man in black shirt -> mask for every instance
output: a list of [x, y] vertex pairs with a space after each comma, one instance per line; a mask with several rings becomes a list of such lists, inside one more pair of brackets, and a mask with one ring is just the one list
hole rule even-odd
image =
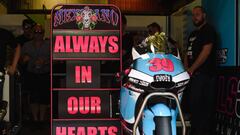
[[216, 34], [214, 28], [207, 23], [205, 19], [206, 15], [202, 7], [198, 6], [193, 8], [192, 13], [193, 24], [198, 28], [192, 32], [189, 37], [188, 41], [187, 54], [184, 60], [185, 67], [191, 76], [190, 87], [190, 104], [192, 117], [191, 118], [191, 135], [210, 135], [212, 129], [215, 107], [215, 91], [216, 59]]

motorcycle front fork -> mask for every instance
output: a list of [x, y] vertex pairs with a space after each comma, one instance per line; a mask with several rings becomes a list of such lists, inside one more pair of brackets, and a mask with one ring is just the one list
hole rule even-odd
[[[158, 92], [154, 93], [151, 93], [145, 97], [141, 106], [138, 114], [137, 115], [135, 122], [133, 126], [133, 135], [138, 135], [136, 134], [137, 128], [142, 117], [143, 112], [145, 107], [146, 107], [147, 102], [151, 97], [156, 96], [168, 96], [173, 98], [176, 102], [177, 107], [179, 112], [180, 118], [182, 125], [182, 135], [186, 135], [186, 127], [185, 123], [181, 109], [178, 97], [174, 94], [169, 92]], [[169, 118], [164, 119], [166, 118], [159, 116], [161, 117], [156, 117], [154, 121], [158, 123], [159, 122], [159, 128], [157, 124], [156, 128], [157, 127], [155, 131], [156, 132], [158, 133], [155, 135], [171, 135], [173, 134], [169, 131], [167, 131], [163, 130], [161, 126], [164, 126], [162, 125], [160, 125], [161, 122], [167, 123], [165, 124], [164, 125], [169, 126], [169, 124], [166, 124], [170, 122], [171, 121], [169, 120], [167, 119]], [[163, 121], [167, 121], [168, 120], [169, 122], [165, 122]], [[170, 125], [170, 129], [171, 129], [171, 123]], [[166, 133], [170, 133], [171, 134], [166, 134]], [[163, 134], [160, 132], [164, 132]]]

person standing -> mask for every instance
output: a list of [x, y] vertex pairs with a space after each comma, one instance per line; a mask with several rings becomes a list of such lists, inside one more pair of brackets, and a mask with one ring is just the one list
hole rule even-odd
[[[21, 112], [23, 120], [26, 120], [30, 118], [29, 116], [30, 112], [29, 107], [29, 93], [30, 93], [26, 88], [28, 84], [27, 85], [26, 80], [27, 73], [26, 71], [27, 67], [25, 66], [28, 66], [20, 61], [18, 64], [18, 69], [20, 73], [21, 89], [22, 89], [21, 93], [22, 105], [21, 104], [22, 110], [26, 110], [22, 112]], [[15, 38], [18, 44], [22, 47], [23, 47], [25, 43], [30, 41], [33, 40], [34, 33], [33, 28], [36, 24], [33, 20], [29, 19], [24, 19], [22, 22], [22, 29], [23, 33]], [[16, 114], [16, 118], [13, 120], [17, 120], [19, 119], [18, 116], [20, 115]], [[15, 97], [16, 102], [18, 101], [17, 97], [16, 99]], [[14, 111], [14, 112], [19, 113], [18, 111]], [[17, 107], [13, 109], [18, 109]], [[18, 91], [14, 92], [17, 93], [18, 93]]]
[[191, 76], [190, 85], [190, 95], [189, 100], [190, 98], [191, 124], [191, 135], [211, 135], [211, 131], [213, 127], [213, 121], [215, 109], [215, 95], [216, 67], [216, 33], [213, 27], [207, 23], [206, 18], [206, 14], [202, 6], [197, 6], [192, 9], [192, 16], [193, 24], [197, 27], [190, 35], [188, 39], [187, 53], [184, 60], [184, 64], [188, 72]]
[[32, 113], [34, 122], [42, 122], [46, 120], [46, 114], [47, 108], [50, 102], [50, 49], [50, 42], [47, 40], [43, 39], [44, 35], [44, 31], [41, 25], [38, 24], [33, 27], [34, 32], [34, 36], [33, 40], [26, 43], [25, 44], [22, 48], [21, 53], [21, 59], [23, 63], [26, 63], [27, 67], [26, 71], [27, 73], [26, 78], [27, 88], [29, 92], [30, 90], [30, 106]]

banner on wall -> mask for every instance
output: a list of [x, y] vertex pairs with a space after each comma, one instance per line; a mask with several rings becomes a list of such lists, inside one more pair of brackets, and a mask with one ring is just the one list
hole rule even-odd
[[202, 0], [202, 6], [205, 8], [208, 22], [214, 27], [217, 33], [218, 38], [217, 41], [218, 45], [217, 56], [217, 61], [218, 63], [221, 67], [226, 66], [237, 66], [237, 56], [238, 58], [237, 50], [237, 46], [236, 39], [237, 41], [236, 30], [236, 24], [237, 20], [236, 19], [237, 13], [236, 2], [239, 0], [231, 0], [222, 2], [218, 0], [210, 0], [212, 1], [206, 0]]
[[221, 134], [228, 135], [237, 135], [237, 133], [240, 133], [240, 83], [240, 74], [235, 74], [240, 72], [240, 68], [230, 67], [228, 68], [224, 68], [220, 69], [219, 75], [218, 77], [218, 81], [217, 102], [217, 107], [216, 105], [217, 112], [216, 116], [217, 124], [216, 131], [216, 135], [223, 135]]

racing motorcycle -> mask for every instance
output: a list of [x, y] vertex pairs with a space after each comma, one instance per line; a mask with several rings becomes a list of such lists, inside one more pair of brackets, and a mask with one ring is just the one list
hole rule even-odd
[[132, 49], [133, 62], [131, 66], [128, 70], [125, 70], [126, 82], [122, 86], [120, 92], [120, 113], [122, 129], [124, 135], [176, 135], [177, 129], [176, 124], [178, 113], [183, 127], [183, 135], [186, 133], [186, 128], [181, 109], [180, 104], [181, 98], [184, 90], [186, 86], [189, 81], [189, 74], [185, 70], [181, 61], [179, 54], [179, 52], [177, 56], [173, 55], [169, 49], [169, 44], [166, 37], [164, 33], [157, 33], [153, 36], [148, 36], [142, 43]]

